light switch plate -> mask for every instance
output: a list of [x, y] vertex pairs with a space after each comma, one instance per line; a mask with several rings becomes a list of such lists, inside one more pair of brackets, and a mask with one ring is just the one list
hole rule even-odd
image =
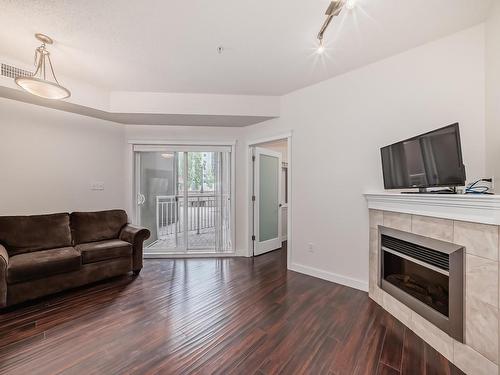
[[91, 186], [91, 190], [96, 191], [100, 191], [104, 190], [104, 182], [92, 182], [90, 188]]

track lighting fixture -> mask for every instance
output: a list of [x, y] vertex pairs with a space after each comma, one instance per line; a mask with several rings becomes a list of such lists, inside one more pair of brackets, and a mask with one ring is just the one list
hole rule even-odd
[[[333, 18], [339, 15], [342, 9], [346, 5], [345, 0], [334, 0], [330, 2], [330, 3], [325, 13], [326, 18], [317, 36], [319, 44], [317, 51], [320, 54], [324, 52], [324, 47], [323, 40], [324, 34], [326, 30], [330, 24]], [[353, 3], [354, 5], [354, 0], [347, 0], [347, 3]]]

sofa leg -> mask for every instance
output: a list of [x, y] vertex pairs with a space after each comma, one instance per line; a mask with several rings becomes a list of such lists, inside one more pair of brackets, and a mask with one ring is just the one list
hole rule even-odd
[[141, 269], [137, 270], [133, 270], [133, 274], [136, 276], [138, 276], [140, 274], [141, 270]]

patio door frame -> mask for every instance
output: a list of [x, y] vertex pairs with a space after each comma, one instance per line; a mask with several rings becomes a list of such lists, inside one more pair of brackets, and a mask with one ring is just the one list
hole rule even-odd
[[[150, 258], [191, 257], [211, 255], [212, 256], [227, 256], [235, 253], [235, 162], [236, 158], [235, 151], [236, 141], [223, 142], [203, 141], [158, 141], [133, 140], [129, 141], [131, 157], [131, 178], [130, 183], [132, 187], [131, 192], [131, 213], [132, 223], [136, 225], [140, 225], [140, 211], [137, 204], [138, 190], [140, 183], [140, 175], [137, 171], [137, 167], [141, 168], [138, 162], [140, 151], [135, 149], [143, 148], [153, 152], [159, 152], [163, 151], [168, 152], [217, 152], [217, 148], [228, 148], [231, 153], [231, 176], [230, 181], [231, 185], [230, 192], [231, 196], [230, 201], [231, 205], [230, 214], [231, 249], [220, 253], [209, 250], [198, 249], [195, 253], [189, 253], [187, 238], [188, 234], [186, 230], [183, 231], [184, 241], [184, 246], [176, 252], [168, 252], [148, 253], [145, 251], [144, 258]], [[188, 193], [187, 189], [184, 189], [184, 219], [183, 226], [187, 226], [187, 219], [188, 201], [186, 197]], [[183, 162], [187, 164], [187, 156]], [[187, 171], [186, 164], [184, 170]]]

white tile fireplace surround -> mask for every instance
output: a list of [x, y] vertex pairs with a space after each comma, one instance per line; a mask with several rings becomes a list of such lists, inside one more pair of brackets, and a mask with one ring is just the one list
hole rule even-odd
[[[500, 196], [416, 194], [375, 193], [377, 194], [365, 194], [368, 204], [370, 221], [369, 282], [369, 294], [372, 299], [389, 312], [467, 374], [490, 375], [499, 373], [499, 245], [500, 217]], [[379, 239], [379, 226], [391, 228], [459, 245], [465, 247], [465, 270], [464, 343], [459, 342], [380, 288], [379, 279], [380, 270], [379, 265], [380, 248]]]

